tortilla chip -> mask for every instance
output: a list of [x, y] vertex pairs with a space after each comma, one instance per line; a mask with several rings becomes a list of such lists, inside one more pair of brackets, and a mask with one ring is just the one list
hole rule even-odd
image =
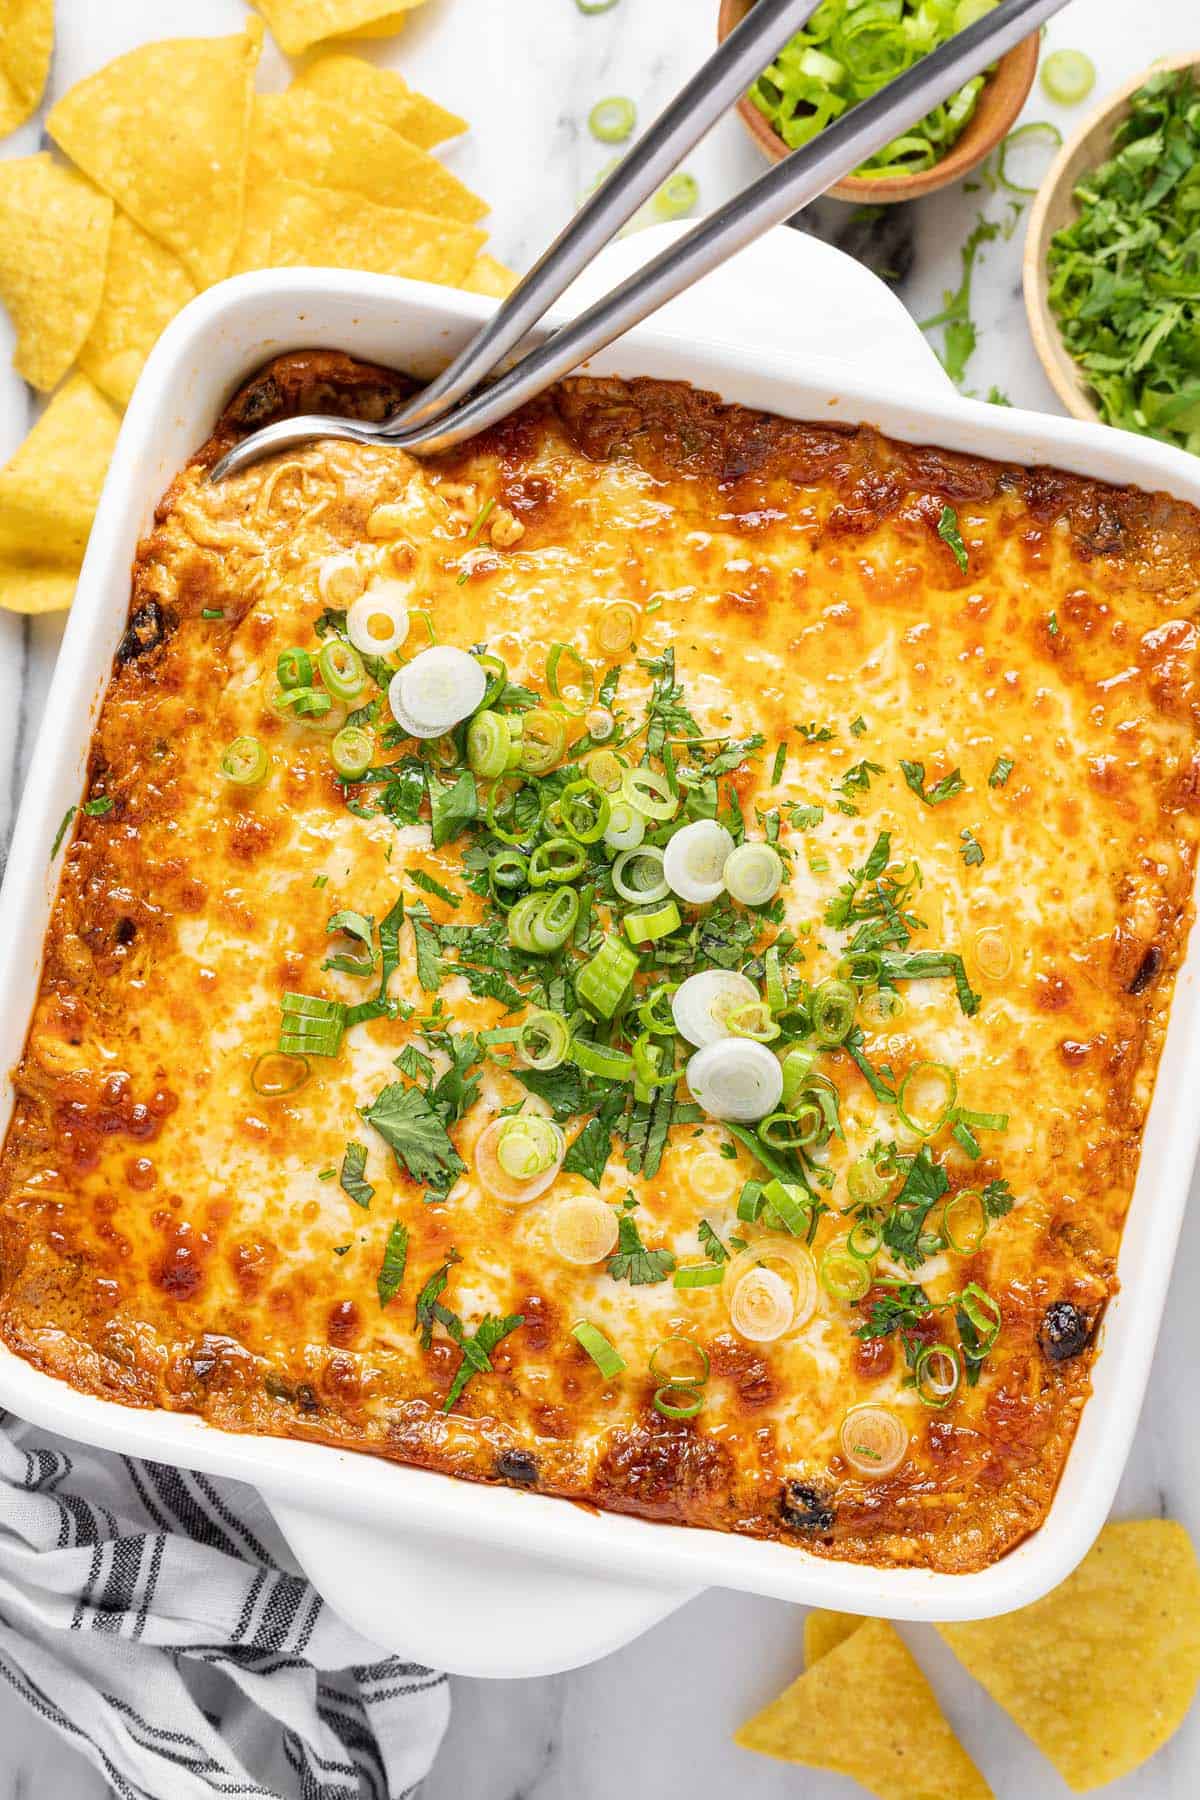
[[204, 287], [226, 276], [240, 235], [254, 70], [262, 40], [262, 23], [253, 19], [244, 33], [233, 37], [165, 40], [136, 47], [75, 86], [50, 110], [46, 129], [64, 151], [144, 229], [181, 259], [197, 283]]
[[406, 141], [391, 128], [310, 91], [294, 88], [284, 93], [259, 96], [255, 103], [249, 187], [252, 194], [257, 183], [275, 177], [353, 192], [379, 205], [413, 209], [470, 224], [486, 213], [488, 207], [436, 159]]
[[0, 556], [7, 565], [50, 566], [76, 571], [80, 564], [119, 427], [119, 415], [85, 375], [76, 374], [54, 396], [27, 438], [0, 473]]
[[181, 261], [118, 209], [113, 221], [107, 272], [99, 312], [78, 357], [80, 367], [104, 393], [121, 407], [127, 404], [150, 350], [167, 324], [198, 291]]
[[13, 320], [17, 341], [13, 365], [27, 381], [46, 392], [55, 387], [73, 363], [99, 308], [113, 214], [112, 202], [83, 177], [44, 154], [0, 162], [0, 297]]
[[39, 103], [45, 88], [52, 52], [54, 31], [53, 0], [7, 0], [0, 20], [0, 136], [7, 135], [32, 115]]
[[315, 43], [336, 36], [373, 36], [392, 35], [402, 28], [405, 13], [422, 0], [351, 0], [252, 0], [264, 17], [281, 48], [290, 56], [298, 55]]
[[784, 1760], [846, 1774], [883, 1800], [991, 1800], [992, 1790], [955, 1737], [919, 1667], [893, 1628], [883, 1621], [868, 1620], [734, 1734], [739, 1746]]
[[355, 194], [280, 179], [253, 184], [249, 192], [244, 235], [234, 264], [238, 270], [295, 266], [337, 267], [404, 276], [446, 285], [461, 285], [486, 237], [478, 228], [408, 210], [375, 205]]
[[806, 1669], [810, 1669], [819, 1661], [857, 1631], [864, 1622], [863, 1616], [817, 1609], [809, 1612], [804, 1622], [804, 1648]]
[[412, 144], [426, 151], [468, 129], [466, 121], [427, 97], [412, 91], [400, 75], [346, 52], [328, 51], [317, 56], [296, 78], [291, 88], [311, 92], [345, 109], [352, 116], [360, 120], [368, 117], [391, 128]]
[[36, 614], [67, 609], [72, 601], [77, 581], [77, 571], [41, 565], [14, 562], [0, 555], [0, 606], [9, 611], [24, 614]]
[[1079, 1568], [1047, 1597], [1005, 1617], [937, 1628], [966, 1668], [1043, 1752], [1073, 1791], [1087, 1792], [1117, 1780], [1140, 1766], [1173, 1735], [1189, 1710], [1200, 1679], [1200, 1567], [1187, 1532], [1176, 1522], [1155, 1519], [1108, 1524]]
[[519, 282], [519, 276], [490, 255], [485, 253], [477, 258], [462, 285], [466, 290], [497, 298], [505, 298]]

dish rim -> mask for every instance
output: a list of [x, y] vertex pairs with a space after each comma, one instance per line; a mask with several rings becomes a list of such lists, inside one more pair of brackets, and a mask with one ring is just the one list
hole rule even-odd
[[[621, 1584], [715, 1585], [901, 1619], [962, 1619], [1011, 1610], [1047, 1592], [1081, 1560], [1109, 1511], [1140, 1411], [1200, 1135], [1200, 1109], [1179, 1107], [1184, 1129], [1172, 1132], [1165, 1122], [1174, 1100], [1200, 1085], [1200, 943], [1194, 933], [1179, 972], [1118, 1266], [1123, 1276], [1136, 1246], [1137, 1279], [1124, 1282], [1108, 1308], [1092, 1394], [1046, 1517], [1025, 1542], [982, 1570], [958, 1574], [834, 1561], [792, 1545], [610, 1513], [594, 1514], [551, 1497], [485, 1485], [302, 1441], [228, 1434], [192, 1415], [130, 1408], [73, 1390], [0, 1346], [0, 1402], [33, 1421], [87, 1442], [250, 1481], [282, 1507], [296, 1506], [329, 1525], [323, 1589], [336, 1593], [346, 1523], [511, 1554]], [[162, 464], [155, 445], [186, 433], [190, 455], [205, 431], [182, 421], [198, 390], [233, 355], [241, 378], [283, 350], [329, 343], [383, 361], [373, 342], [398, 339], [402, 324], [417, 332], [425, 352], [392, 353], [422, 374], [445, 358], [491, 309], [475, 296], [401, 280], [331, 271], [291, 270], [242, 276], [199, 297], [170, 326], [153, 353], [123, 425], [47, 702], [33, 764], [43, 779], [23, 795], [0, 903], [0, 1001], [35, 993], [52, 894], [48, 853], [64, 794], [77, 800], [84, 760], [127, 606], [130, 520], [143, 526], [167, 481], [147, 485], [147, 469]], [[996, 407], [927, 385], [906, 387], [810, 357], [687, 339], [659, 327], [642, 327], [587, 365], [591, 373], [647, 374], [717, 388], [730, 398], [787, 416], [876, 424], [892, 436], [1154, 488], [1200, 505], [1200, 465], [1173, 448], [1099, 426]], [[16, 1005], [23, 1043], [31, 1005]], [[1155, 1188], [1153, 1227], [1146, 1224], [1148, 1186]]]

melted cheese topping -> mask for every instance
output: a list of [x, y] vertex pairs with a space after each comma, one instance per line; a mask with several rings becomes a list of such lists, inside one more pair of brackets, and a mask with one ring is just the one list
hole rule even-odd
[[[78, 1386], [132, 1403], [197, 1410], [222, 1427], [315, 1437], [475, 1477], [521, 1481], [625, 1511], [804, 1541], [823, 1554], [952, 1569], [976, 1568], [1021, 1539], [1044, 1515], [1088, 1390], [1088, 1352], [1057, 1361], [1045, 1349], [1046, 1308], [1068, 1301], [1094, 1327], [1109, 1292], [1188, 912], [1196, 836], [1196, 514], [1169, 501], [738, 412], [679, 386], [578, 381], [467, 449], [419, 466], [402, 453], [326, 442], [213, 487], [198, 464], [179, 477], [138, 560], [133, 606], [140, 637], [164, 640], [118, 665], [95, 736], [90, 790], [115, 802], [107, 816], [84, 817], [68, 854], [2, 1170], [0, 1330], [14, 1350]], [[485, 904], [464, 887], [461, 841], [434, 851], [428, 829], [350, 810], [320, 730], [285, 720], [271, 704], [278, 651], [315, 644], [321, 564], [335, 553], [403, 585], [444, 644], [487, 645], [517, 681], [545, 694], [547, 645], [562, 640], [599, 667], [592, 633], [606, 603], [630, 599], [641, 613], [637, 652], [622, 659], [618, 707], [639, 719], [650, 687], [639, 661], [673, 646], [688, 705], [706, 736], [766, 739], [733, 779], [746, 819], [776, 808], [794, 865], [782, 897], [807, 981], [833, 975], [846, 937], [823, 924], [825, 908], [883, 830], [921, 877], [912, 947], [959, 951], [982, 1004], [966, 1017], [950, 980], [903, 983], [904, 1012], [864, 1038], [872, 1065], [952, 1064], [962, 1107], [1010, 1117], [974, 1163], [945, 1131], [932, 1146], [956, 1189], [1004, 1177], [1016, 1200], [973, 1257], [936, 1256], [914, 1276], [885, 1256], [876, 1276], [921, 1281], [934, 1304], [974, 1280], [1000, 1303], [1003, 1329], [979, 1379], [941, 1412], [919, 1403], [896, 1337], [860, 1340], [863, 1311], [824, 1292], [804, 1327], [768, 1345], [738, 1338], [721, 1289], [634, 1284], [563, 1262], [548, 1236], [553, 1204], [588, 1183], [568, 1174], [526, 1208], [490, 1199], [470, 1168], [478, 1133], [525, 1091], [494, 1064], [453, 1137], [469, 1171], [434, 1205], [361, 1118], [416, 1031], [403, 1017], [359, 1025], [293, 1096], [264, 1100], [250, 1084], [256, 1059], [275, 1044], [285, 990], [358, 1002], [375, 986], [323, 967], [339, 907], [382, 917], [402, 890], [443, 923], [482, 920]], [[654, 1178], [630, 1175], [618, 1137], [600, 1191], [615, 1206], [632, 1190], [644, 1242], [696, 1264], [702, 1218], [728, 1243], [742, 1181], [761, 1171], [715, 1124], [677, 1126]], [[445, 1300], [472, 1330], [486, 1312], [524, 1317], [450, 1415], [440, 1411], [461, 1354], [440, 1326], [424, 1350], [412, 1320], [417, 1290], [455, 1249]], [[846, 1167], [899, 1124], [844, 1053], [828, 1055], [846, 1133], [819, 1156], [835, 1176], [813, 1254], [846, 1234]], [[697, 1419], [671, 1422], [652, 1410], [654, 1345], [680, 1331], [705, 1346], [713, 1369]], [[846, 1410], [866, 1401], [891, 1407], [911, 1435], [901, 1468], [875, 1481], [849, 1467], [838, 1442]], [[221, 747], [248, 732], [270, 749], [270, 777], [257, 791], [233, 789], [216, 775]], [[505, 1023], [501, 1007], [450, 973], [437, 997], [457, 1033]], [[375, 1285], [391, 1223], [409, 1230], [408, 1267], [399, 1297], [381, 1308]], [[332, 1177], [349, 1139], [367, 1142], [371, 1207], [358, 1209]], [[570, 1334], [581, 1317], [605, 1331], [628, 1367], [606, 1381]], [[931, 807], [903, 779], [900, 759], [924, 763], [926, 788], [959, 768], [964, 791]], [[391, 994], [426, 1013], [407, 925]], [[962, 573], [937, 528], [945, 505], [955, 506], [969, 564]], [[457, 911], [405, 880], [416, 869], [463, 895]], [[500, 529], [471, 529], [489, 499]]]

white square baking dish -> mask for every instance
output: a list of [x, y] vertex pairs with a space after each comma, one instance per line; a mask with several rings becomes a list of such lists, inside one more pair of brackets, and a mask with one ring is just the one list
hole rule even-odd
[[[966, 1576], [838, 1564], [784, 1544], [600, 1513], [541, 1495], [478, 1485], [321, 1446], [223, 1433], [194, 1417], [133, 1409], [73, 1391], [0, 1348], [0, 1402], [28, 1420], [94, 1444], [250, 1481], [264, 1493], [305, 1569], [338, 1611], [376, 1642], [461, 1673], [516, 1676], [576, 1666], [629, 1640], [705, 1585], [723, 1585], [800, 1602], [917, 1621], [985, 1616], [1026, 1604], [1063, 1578], [1084, 1554], [1109, 1510], [1133, 1434], [1148, 1374], [1200, 1134], [1199, 940], [1193, 939], [1178, 983], [1119, 1264], [1120, 1290], [1107, 1311], [1090, 1400], [1050, 1513], [1038, 1532], [997, 1564]], [[57, 875], [49, 854], [62, 814], [80, 795], [89, 738], [127, 612], [131, 559], [160, 494], [208, 431], [231, 391], [265, 360], [290, 348], [329, 347], [429, 375], [465, 341], [492, 303], [439, 287], [342, 272], [299, 269], [242, 276], [199, 297], [170, 327], [152, 355], [122, 427], [59, 659], [0, 897], [0, 1060], [7, 1071], [23, 1047]], [[1173, 449], [1104, 428], [986, 405], [957, 396], [897, 299], [861, 267], [815, 239], [780, 230], [590, 364], [593, 372], [683, 379], [748, 405], [801, 418], [872, 423], [896, 437], [1158, 489], [1200, 506], [1200, 463]], [[661, 241], [650, 232], [609, 249], [585, 282], [594, 295]], [[6, 1079], [1, 1123], [7, 1124], [13, 1097]]]

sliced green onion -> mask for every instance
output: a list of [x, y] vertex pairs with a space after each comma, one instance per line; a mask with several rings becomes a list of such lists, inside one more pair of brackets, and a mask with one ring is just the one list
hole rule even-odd
[[668, 1419], [683, 1420], [694, 1417], [702, 1410], [703, 1396], [698, 1390], [687, 1384], [661, 1386], [653, 1395], [653, 1405], [660, 1414]]
[[812, 992], [809, 1005], [814, 1037], [819, 1044], [830, 1047], [842, 1043], [853, 1026], [857, 995], [848, 983], [836, 980], [829, 980], [818, 985]]
[[488, 880], [493, 897], [506, 909], [513, 904], [513, 891], [527, 885], [529, 865], [525, 856], [517, 849], [507, 849], [493, 853], [488, 864]]
[[585, 1073], [602, 1079], [616, 1081], [627, 1081], [632, 1079], [634, 1074], [633, 1058], [626, 1052], [576, 1036], [571, 1047], [572, 1060]]
[[766, 904], [777, 892], [783, 877], [783, 865], [778, 853], [768, 844], [761, 842], [747, 842], [733, 849], [724, 864], [724, 883], [731, 897], [742, 904], [756, 907]]
[[[609, 823], [603, 837], [604, 846], [610, 851], [628, 852], [641, 846], [646, 834], [646, 818], [625, 799], [619, 798], [611, 803]], [[668, 891], [664, 880], [662, 892]]]
[[345, 1026], [346, 1009], [343, 1003], [290, 992], [283, 995], [280, 1003], [282, 1015], [277, 1049], [285, 1055], [333, 1057], [338, 1053]]
[[626, 768], [622, 775], [622, 793], [632, 806], [645, 817], [660, 822], [668, 820], [674, 816], [678, 808], [678, 798], [671, 793], [669, 782], [665, 774], [645, 767]]
[[942, 1212], [940, 1229], [947, 1247], [958, 1255], [973, 1255], [980, 1247], [989, 1227], [989, 1220], [981, 1194], [972, 1190], [962, 1190], [946, 1202]]
[[883, 987], [865, 993], [859, 1003], [859, 1012], [864, 1024], [872, 1028], [880, 1028], [890, 1023], [903, 1014], [906, 1008], [905, 1000], [895, 988]]
[[931, 1062], [922, 1062], [913, 1066], [901, 1081], [897, 1094], [897, 1109], [904, 1124], [915, 1134], [922, 1137], [932, 1136], [946, 1123], [954, 1107], [958, 1090], [957, 1077], [948, 1065]]
[[550, 693], [565, 711], [574, 716], [581, 716], [591, 707], [595, 694], [595, 678], [592, 670], [572, 647], [559, 641], [551, 645], [546, 664], [546, 680]]
[[710, 1371], [710, 1360], [708, 1355], [694, 1339], [683, 1335], [673, 1335], [659, 1343], [651, 1353], [648, 1364], [651, 1375], [670, 1386], [702, 1387], [706, 1384]]
[[233, 740], [223, 753], [219, 765], [221, 774], [233, 785], [247, 787], [259, 785], [265, 778], [269, 770], [269, 756], [258, 738], [251, 735], [244, 735]]
[[699, 196], [699, 184], [690, 173], [679, 171], [668, 178], [647, 203], [646, 211], [652, 221], [665, 222], [685, 218], [696, 206]]
[[311, 686], [313, 681], [313, 665], [311, 656], [303, 649], [294, 647], [283, 650], [277, 657], [276, 672], [280, 687], [286, 690]]
[[582, 844], [599, 843], [610, 820], [611, 804], [606, 793], [587, 777], [568, 783], [557, 802], [562, 823], [568, 833]]
[[623, 923], [628, 938], [634, 946], [657, 941], [678, 928], [681, 923], [681, 917], [678, 906], [674, 899], [669, 899], [656, 907], [626, 914]]
[[771, 945], [764, 954], [764, 981], [767, 1003], [773, 1013], [779, 1013], [786, 1005], [786, 990], [782, 974], [780, 953], [776, 945]]
[[790, 1112], [783, 1111], [774, 1113], [761, 1121], [756, 1130], [762, 1142], [772, 1149], [787, 1150], [801, 1148], [811, 1142], [815, 1132], [807, 1125], [802, 1125]]
[[1063, 145], [1062, 133], [1050, 121], [1031, 121], [1011, 132], [1003, 141], [1000, 147], [997, 172], [1001, 184], [1011, 192], [1022, 195], [1036, 194], [1038, 183], [1023, 185], [1014, 180], [1008, 172], [1007, 161], [1010, 152], [1022, 144], [1028, 145], [1038, 140], [1046, 144], [1051, 151]]
[[512, 743], [512, 732], [509, 720], [505, 715], [489, 710], [483, 710], [472, 718], [467, 732], [466, 745], [468, 765], [476, 775], [489, 780], [498, 778], [506, 772]]
[[979, 1337], [978, 1355], [983, 1356], [993, 1347], [999, 1335], [1002, 1322], [1002, 1313], [998, 1302], [977, 1283], [969, 1283], [959, 1296], [959, 1307], [971, 1323]]
[[812, 1218], [812, 1204], [807, 1192], [797, 1184], [773, 1179], [764, 1187], [763, 1198], [785, 1227], [793, 1236], [806, 1237]]
[[251, 1071], [251, 1085], [254, 1092], [263, 1098], [283, 1098], [299, 1090], [309, 1079], [310, 1065], [306, 1056], [273, 1050], [265, 1052], [258, 1057]]
[[538, 888], [554, 883], [572, 882], [585, 869], [586, 853], [582, 845], [564, 837], [552, 837], [536, 846], [530, 856], [528, 867], [528, 878], [531, 885]]
[[529, 1015], [520, 1028], [518, 1043], [521, 1060], [531, 1069], [546, 1071], [557, 1067], [565, 1061], [571, 1048], [571, 1032], [567, 1021], [559, 1014], [549, 1009], [538, 1009]]
[[635, 1086], [647, 1095], [655, 1089], [671, 1086], [679, 1079], [672, 1050], [648, 1031], [639, 1035], [632, 1047]]
[[607, 935], [599, 949], [577, 974], [575, 984], [578, 1000], [596, 1015], [610, 1020], [624, 997], [639, 967], [637, 955], [614, 935]]
[[633, 101], [623, 96], [614, 96], [600, 101], [592, 109], [588, 117], [589, 129], [594, 138], [603, 143], [616, 143], [625, 141], [631, 134], [636, 125], [636, 110]]
[[868, 1292], [872, 1284], [871, 1272], [864, 1262], [850, 1252], [846, 1243], [839, 1244], [833, 1243], [825, 1250], [819, 1269], [820, 1279], [827, 1292], [836, 1300], [851, 1303], [861, 1300]]
[[560, 1155], [561, 1134], [553, 1122], [535, 1114], [521, 1114], [503, 1119], [496, 1140], [496, 1156], [503, 1173], [522, 1183], [532, 1181], [556, 1163]]
[[507, 664], [496, 655], [485, 652], [477, 652], [476, 659], [486, 676], [486, 684], [480, 710], [493, 710], [508, 684], [509, 674]]
[[859, 987], [873, 986], [878, 980], [882, 969], [882, 958], [877, 952], [852, 952], [840, 959], [837, 968], [837, 976]]
[[1092, 59], [1084, 52], [1072, 49], [1064, 49], [1054, 52], [1046, 58], [1041, 67], [1041, 79], [1043, 87], [1049, 98], [1059, 104], [1072, 105], [1080, 103], [1093, 89], [1096, 78], [1096, 70]]
[[319, 719], [331, 712], [333, 701], [329, 693], [310, 686], [297, 686], [278, 690], [272, 700], [277, 711], [285, 713], [290, 712], [293, 717]]
[[641, 1002], [637, 1009], [637, 1016], [645, 1029], [657, 1035], [674, 1035], [676, 1029], [673, 1014], [672, 1003], [677, 984], [663, 983], [652, 990]]
[[611, 796], [619, 791], [625, 763], [614, 751], [605, 749], [594, 749], [583, 758], [582, 767], [587, 775], [598, 787]]
[[868, 1216], [857, 1219], [851, 1228], [846, 1238], [845, 1247], [848, 1254], [864, 1262], [870, 1261], [881, 1249], [883, 1241], [882, 1225], [875, 1219]]
[[913, 1372], [913, 1384], [918, 1397], [925, 1406], [939, 1410], [948, 1406], [959, 1388], [962, 1378], [962, 1366], [957, 1350], [945, 1344], [939, 1343], [925, 1346], [918, 1355]]
[[726, 1013], [725, 1022], [730, 1035], [749, 1038], [762, 1043], [769, 1043], [780, 1035], [780, 1027], [765, 1002], [757, 1000], [744, 1005], [736, 1006]]
[[585, 724], [589, 735], [595, 743], [603, 743], [614, 735], [616, 728], [616, 719], [611, 710], [602, 706], [594, 706], [586, 713]]
[[581, 902], [579, 893], [571, 887], [561, 886], [543, 891], [529, 897], [539, 904], [529, 927], [533, 941], [532, 948], [539, 953], [546, 954], [562, 948], [573, 931], [580, 909]]
[[540, 708], [535, 708], [525, 713], [523, 721], [521, 767], [526, 773], [536, 776], [544, 775], [557, 766], [566, 748], [568, 736], [568, 724], [565, 715]]
[[335, 735], [330, 746], [330, 755], [337, 773], [344, 778], [352, 781], [357, 780], [371, 767], [374, 751], [374, 742], [370, 733], [358, 727], [345, 726]]
[[[485, 816], [488, 830], [508, 845], [519, 845], [533, 833], [539, 822], [539, 814], [536, 802], [523, 776], [507, 776], [493, 784], [488, 796]], [[526, 803], [523, 813], [518, 804], [524, 794]], [[502, 808], [508, 823], [503, 823], [501, 817]]]
[[366, 675], [362, 658], [357, 650], [343, 638], [333, 637], [325, 643], [318, 655], [318, 670], [324, 686], [336, 698], [347, 701], [357, 698], [365, 685]]
[[606, 656], [620, 656], [630, 648], [636, 634], [639, 617], [638, 609], [629, 601], [617, 601], [605, 605], [593, 628], [593, 637], [600, 652]]
[[612, 875], [614, 889], [620, 898], [628, 902], [649, 904], [667, 899], [669, 892], [667, 883], [663, 876], [663, 851], [654, 846], [643, 845], [621, 853], [613, 864]]
[[753, 1179], [745, 1183], [740, 1194], [737, 1209], [737, 1216], [742, 1222], [753, 1223], [758, 1221], [764, 1206], [764, 1192], [762, 1184]]
[[816, 1060], [816, 1051], [803, 1047], [791, 1048], [782, 1059], [783, 1082], [782, 1103], [785, 1109], [789, 1108], [803, 1089], [811, 1073]]
[[725, 1266], [721, 1264], [701, 1264], [676, 1268], [672, 1282], [677, 1289], [686, 1289], [707, 1287], [720, 1285], [724, 1278]]
[[865, 1155], [855, 1160], [847, 1172], [847, 1187], [851, 1200], [858, 1205], [873, 1205], [884, 1198], [892, 1187], [894, 1178], [883, 1172], [871, 1156]]
[[576, 1340], [591, 1358], [605, 1379], [612, 1379], [626, 1368], [625, 1361], [602, 1331], [588, 1321], [582, 1319], [572, 1326], [571, 1331]]

